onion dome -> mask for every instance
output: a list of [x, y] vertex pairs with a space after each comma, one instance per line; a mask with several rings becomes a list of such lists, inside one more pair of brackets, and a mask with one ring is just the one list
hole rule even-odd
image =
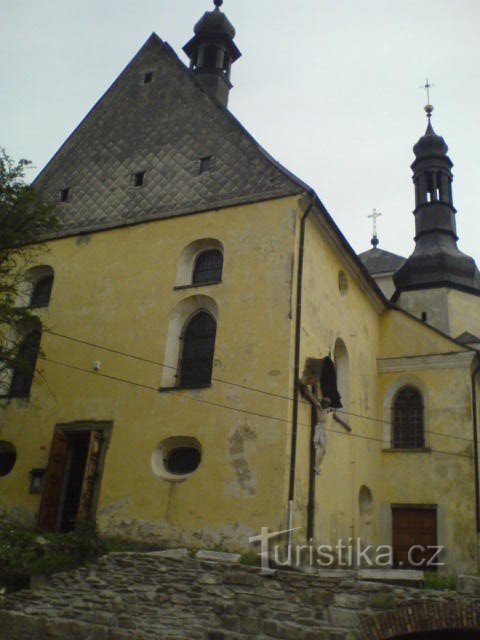
[[425, 133], [418, 141], [413, 148], [416, 157], [421, 158], [435, 156], [446, 156], [448, 152], [448, 147], [443, 137], [436, 134], [431, 123], [431, 115], [433, 111], [433, 106], [427, 105], [425, 109], [428, 119], [428, 125]]
[[215, 0], [216, 9], [205, 13], [201, 19], [194, 25], [194, 33], [197, 35], [223, 35], [232, 39], [235, 37], [236, 33], [235, 29], [228, 19], [225, 14], [220, 11], [220, 7], [223, 3], [223, 0]]

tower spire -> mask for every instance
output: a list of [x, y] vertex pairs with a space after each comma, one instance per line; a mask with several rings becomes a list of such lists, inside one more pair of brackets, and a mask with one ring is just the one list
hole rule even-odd
[[223, 4], [223, 0], [213, 0], [215, 8], [211, 11], [207, 11], [194, 27], [194, 37], [182, 48], [190, 59], [190, 68], [198, 77], [206, 93], [217, 100], [222, 106], [227, 106], [229, 93], [232, 86], [230, 79], [231, 65], [242, 55], [234, 43], [235, 29], [220, 8]]
[[[480, 274], [473, 259], [459, 251], [457, 246], [456, 219], [456, 210], [453, 203], [452, 184], [453, 179], [452, 170], [453, 164], [448, 155], [448, 146], [443, 138], [435, 133], [431, 123], [433, 106], [427, 103], [425, 110], [428, 120], [428, 125], [425, 133], [413, 147], [415, 159], [411, 166], [415, 191], [415, 250], [393, 277], [398, 290], [404, 290], [444, 286], [480, 290]], [[425, 88], [428, 92], [431, 86], [427, 80]]]

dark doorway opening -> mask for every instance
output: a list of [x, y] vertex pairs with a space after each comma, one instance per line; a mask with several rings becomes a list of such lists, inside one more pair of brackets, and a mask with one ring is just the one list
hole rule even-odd
[[74, 529], [79, 520], [90, 521], [94, 518], [95, 504], [101, 476], [101, 466], [104, 450], [103, 444], [104, 440], [103, 431], [83, 428], [68, 430], [56, 429], [52, 442], [49, 461], [44, 477], [38, 521], [38, 528], [43, 531], [55, 531], [68, 532]]
[[74, 529], [79, 507], [85, 473], [89, 444], [90, 435], [89, 432], [80, 432], [72, 434], [68, 437], [70, 453], [66, 472], [63, 505], [59, 530], [62, 532], [72, 531]]

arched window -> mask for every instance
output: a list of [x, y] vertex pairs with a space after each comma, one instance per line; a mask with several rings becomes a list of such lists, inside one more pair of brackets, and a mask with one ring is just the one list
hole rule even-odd
[[[349, 411], [349, 358], [347, 349], [342, 339], [338, 338], [335, 343], [334, 352], [334, 362], [336, 371], [338, 388], [341, 398], [341, 403], [345, 413]], [[349, 415], [344, 415], [347, 420]]]
[[186, 323], [183, 334], [183, 347], [180, 366], [180, 386], [187, 387], [210, 384], [211, 380], [216, 331], [216, 321], [210, 314], [205, 311], [199, 311]]
[[44, 307], [48, 306], [50, 300], [54, 277], [53, 275], [46, 275], [38, 280], [33, 286], [32, 292], [30, 300], [30, 307], [35, 308]]
[[223, 255], [221, 251], [215, 249], [202, 252], [197, 258], [195, 263], [192, 280], [194, 284], [203, 283], [218, 282], [221, 280], [223, 264]]
[[12, 375], [9, 392], [9, 397], [26, 397], [29, 395], [34, 376], [36, 363], [40, 347], [41, 333], [38, 329], [27, 334], [20, 345]]
[[424, 447], [424, 409], [422, 395], [418, 390], [410, 386], [405, 386], [397, 394], [394, 401], [392, 411], [392, 447], [404, 449]]

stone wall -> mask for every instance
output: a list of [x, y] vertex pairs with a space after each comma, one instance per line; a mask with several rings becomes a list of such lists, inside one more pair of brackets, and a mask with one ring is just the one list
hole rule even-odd
[[478, 578], [459, 580], [461, 593], [419, 589], [364, 580], [361, 572], [335, 571], [306, 574], [296, 571], [277, 571], [265, 576], [255, 567], [188, 557], [187, 553], [155, 552], [151, 553], [118, 553], [104, 557], [96, 564], [54, 576], [49, 583], [35, 589], [22, 591], [7, 596], [0, 612], [0, 640], [151, 640], [248, 640], [252, 639], [319, 640], [384, 640], [407, 632], [427, 629], [464, 628], [480, 629], [480, 591]]

